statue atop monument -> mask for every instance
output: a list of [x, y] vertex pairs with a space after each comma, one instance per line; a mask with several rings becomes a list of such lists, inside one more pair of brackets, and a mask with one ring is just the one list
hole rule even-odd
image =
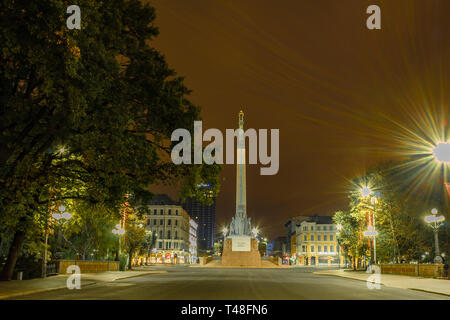
[[235, 215], [232, 219], [229, 230], [230, 230], [229, 236], [252, 236], [251, 219], [247, 217], [246, 210], [246, 171], [245, 148], [244, 125], [244, 114], [242, 110], [239, 113], [239, 124], [237, 150], [236, 195], [236, 211]]

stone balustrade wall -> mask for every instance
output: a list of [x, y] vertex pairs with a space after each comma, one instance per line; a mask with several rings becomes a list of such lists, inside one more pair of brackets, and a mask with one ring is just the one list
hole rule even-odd
[[95, 261], [73, 260], [57, 260], [56, 263], [57, 268], [56, 269], [59, 274], [65, 274], [67, 269], [70, 265], [77, 265], [80, 269], [81, 273], [101, 272], [108, 271], [119, 271], [119, 261]]

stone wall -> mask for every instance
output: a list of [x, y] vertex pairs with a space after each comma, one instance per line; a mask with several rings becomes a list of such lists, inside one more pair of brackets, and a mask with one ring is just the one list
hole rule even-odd
[[440, 278], [444, 277], [444, 271], [443, 264], [438, 265], [434, 264], [382, 264], [381, 267], [381, 274], [392, 274], [413, 276], [426, 277], [433, 277]]
[[213, 257], [211, 256], [203, 256], [199, 257], [199, 264], [201, 265], [205, 265], [213, 260]]
[[67, 269], [70, 265], [77, 265], [80, 269], [81, 273], [101, 272], [108, 271], [119, 271], [119, 261], [95, 261], [73, 260], [57, 260], [56, 263], [57, 268], [56, 269], [59, 274], [65, 274]]
[[282, 261], [280, 260], [283, 260], [279, 257], [271, 256], [269, 257], [269, 261], [275, 264], [276, 265], [282, 265]]

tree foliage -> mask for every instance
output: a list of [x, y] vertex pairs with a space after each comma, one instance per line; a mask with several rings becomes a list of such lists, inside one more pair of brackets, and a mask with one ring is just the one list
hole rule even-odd
[[45, 1], [11, 1], [1, 0], [0, 5], [0, 113], [2, 120], [0, 124], [0, 220], [14, 235], [2, 278], [10, 279], [22, 243], [30, 232], [43, 234], [52, 202], [60, 200], [84, 201], [89, 204], [100, 204], [117, 213], [125, 193], [132, 193], [134, 203], [145, 203], [152, 195], [148, 188], [149, 184], [168, 183], [172, 181], [184, 181], [183, 192], [194, 194], [199, 181], [214, 184], [214, 190], [218, 191], [217, 167], [174, 165], [170, 160], [170, 134], [176, 128], [192, 129], [194, 120], [199, 118], [200, 109], [188, 100], [189, 91], [179, 76], [168, 66], [163, 55], [150, 46], [158, 31], [154, 24], [155, 9], [136, 0], [119, 0], [103, 1], [81, 0], [77, 3], [82, 13], [81, 30], [68, 30], [66, 26], [66, 9], [69, 3], [61, 0]]

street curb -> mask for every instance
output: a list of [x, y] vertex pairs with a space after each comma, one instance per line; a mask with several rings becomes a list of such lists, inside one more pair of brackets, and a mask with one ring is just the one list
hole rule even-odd
[[[341, 275], [332, 274], [328, 273], [320, 273], [320, 271], [318, 272], [314, 272], [312, 273], [318, 275], [333, 276], [343, 278], [354, 280], [358, 281], [367, 282], [367, 280], [359, 279], [348, 277]], [[382, 283], [380, 283], [380, 285], [385, 285]]]
[[[0, 296], [0, 300], [9, 300], [13, 298], [30, 295], [41, 293], [44, 293], [58, 290], [62, 289], [66, 289], [67, 287], [66, 285], [58, 287], [41, 289], [37, 289], [25, 292], [23, 292], [5, 295]], [[82, 287], [98, 284], [97, 283], [99, 282], [89, 282], [91, 283], [83, 284]]]
[[424, 292], [428, 293], [441, 295], [443, 296], [450, 297], [450, 294], [443, 293], [439, 292], [430, 291], [422, 289], [414, 288], [408, 288], [406, 289], [417, 291]]
[[[410, 290], [418, 291], [427, 293], [436, 294], [444, 296], [450, 297], [450, 295], [445, 293], [438, 292], [415, 288], [403, 288], [403, 289]], [[352, 277], [347, 277], [343, 275], [332, 274], [328, 273], [319, 273], [313, 272], [313, 274], [324, 275], [332, 276], [350, 279], [360, 281], [367, 282], [367, 280], [351, 278]], [[402, 289], [401, 287], [391, 286], [385, 284], [381, 282], [380, 281], [380, 285], [382, 285], [386, 287]]]

